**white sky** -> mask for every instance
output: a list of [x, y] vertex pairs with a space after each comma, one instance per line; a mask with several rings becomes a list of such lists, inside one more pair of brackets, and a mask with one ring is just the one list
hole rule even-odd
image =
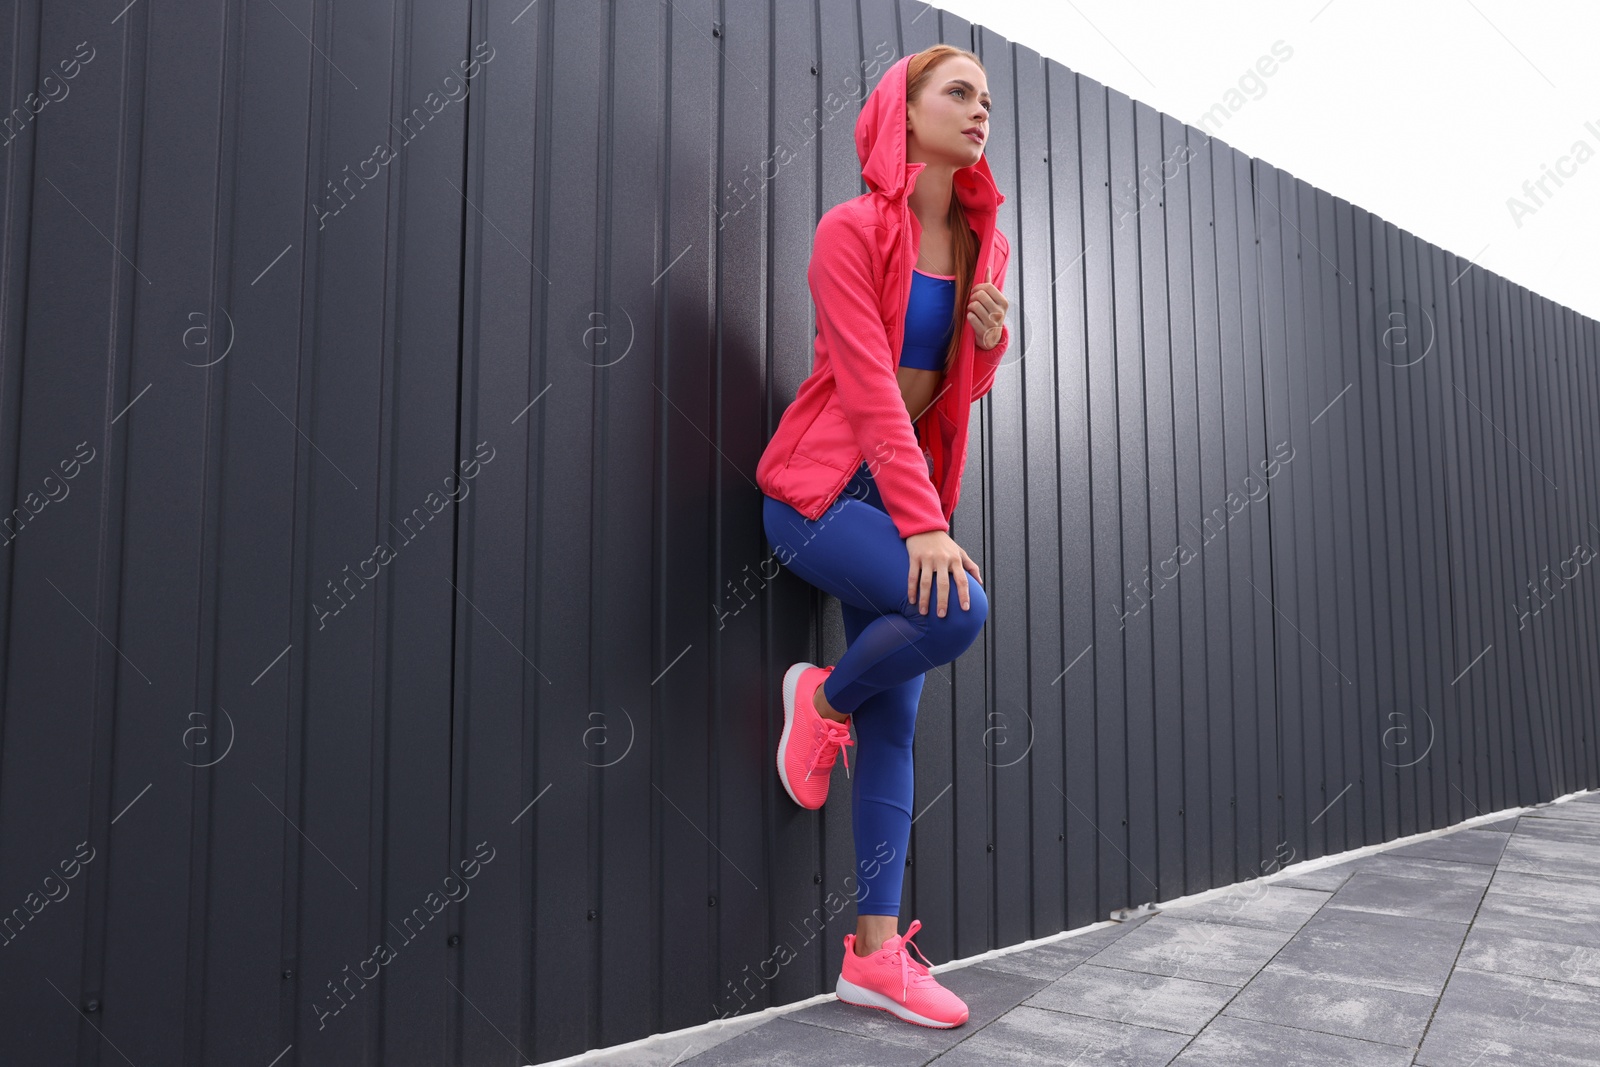
[[[1223, 124], [1209, 127], [1221, 140], [1586, 316], [1600, 319], [1600, 4], [1593, 0], [1387, 0], [1140, 0], [935, 0], [935, 6], [970, 20], [1194, 126], [1279, 41], [1293, 51]], [[1516, 219], [1507, 201], [1515, 196], [1531, 209]]]

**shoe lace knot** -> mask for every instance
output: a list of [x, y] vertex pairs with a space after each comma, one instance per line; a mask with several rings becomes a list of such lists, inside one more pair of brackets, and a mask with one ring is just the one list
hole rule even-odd
[[[899, 937], [898, 941], [890, 952], [890, 959], [899, 963], [903, 982], [902, 1003], [908, 998], [910, 985], [925, 980], [931, 980], [931, 963], [921, 952], [920, 947], [913, 944], [911, 939], [920, 927], [920, 920], [913, 919], [909, 925], [905, 934]], [[919, 964], [906, 949], [912, 949], [925, 961]]]
[[[809, 762], [806, 778], [818, 767], [831, 768], [836, 755], [844, 750], [845, 746], [854, 745], [848, 723], [819, 716], [822, 734]], [[848, 753], [843, 758], [848, 776], [849, 770]]]

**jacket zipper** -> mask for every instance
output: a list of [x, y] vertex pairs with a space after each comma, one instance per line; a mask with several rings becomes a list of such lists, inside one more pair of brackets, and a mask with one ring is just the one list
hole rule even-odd
[[[896, 354], [902, 350], [906, 313], [909, 303], [911, 284], [911, 271], [906, 264], [906, 252], [901, 252], [901, 265], [905, 281], [902, 287], [902, 298], [899, 302], [899, 310], [894, 320], [894, 328], [901, 336], [897, 339], [892, 338]], [[835, 501], [848, 483], [854, 478], [865, 459], [864, 453], [858, 452], [855, 461], [835, 487], [828, 499]], [[911, 218], [908, 202], [902, 197], [900, 201], [904, 218], [902, 229], [907, 235], [912, 235]], [[945, 389], [941, 389], [921, 418], [934, 413], [934, 430], [937, 431], [937, 406]], [[987, 238], [988, 254], [992, 263], [993, 251], [993, 230], [997, 220], [997, 213], [991, 221]], [[948, 522], [951, 517], [943, 515], [944, 501], [941, 487], [936, 484], [935, 489], [939, 496], [941, 517]], [[815, 515], [807, 517], [812, 521], [818, 519], [830, 505], [824, 504]], [[954, 462], [953, 457], [945, 456], [945, 477], [949, 476], [949, 465]], [[909, 239], [905, 242], [907, 253], [911, 243]], [[924, 446], [919, 437], [919, 451]], [[914, 434], [918, 431], [913, 420]], [[976, 358], [975, 341], [973, 358]], [[980, 248], [984, 240], [980, 237]]]

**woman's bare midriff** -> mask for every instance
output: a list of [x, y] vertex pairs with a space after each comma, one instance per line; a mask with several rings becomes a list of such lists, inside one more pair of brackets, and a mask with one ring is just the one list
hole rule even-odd
[[[897, 370], [897, 380], [910, 417], [914, 422], [933, 401], [942, 384], [943, 371], [900, 366]], [[930, 224], [924, 223], [918, 250], [918, 263], [921, 269], [933, 271], [936, 276], [953, 275], [952, 244], [951, 232], [947, 224]]]
[[942, 382], [943, 372], [910, 367], [899, 367], [897, 371], [897, 380], [910, 418], [915, 421], [934, 399]]

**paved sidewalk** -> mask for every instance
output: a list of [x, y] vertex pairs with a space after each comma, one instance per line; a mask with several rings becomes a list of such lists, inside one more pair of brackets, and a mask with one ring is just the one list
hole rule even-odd
[[706, 1032], [661, 1038], [650, 1046], [593, 1055], [583, 1063], [613, 1067], [764, 1065], [1077, 1065], [1081, 1067], [1400, 1067], [1415, 1064], [1431, 1067], [1593, 1067], [1600, 1062], [1600, 794], [1590, 794], [1504, 820], [1405, 845], [1310, 872], [1232, 888], [1221, 895], [1059, 941], [935, 973], [973, 1012], [965, 1025], [941, 1031], [907, 1024], [882, 1012], [831, 1000], [782, 1014], [766, 1013]]

